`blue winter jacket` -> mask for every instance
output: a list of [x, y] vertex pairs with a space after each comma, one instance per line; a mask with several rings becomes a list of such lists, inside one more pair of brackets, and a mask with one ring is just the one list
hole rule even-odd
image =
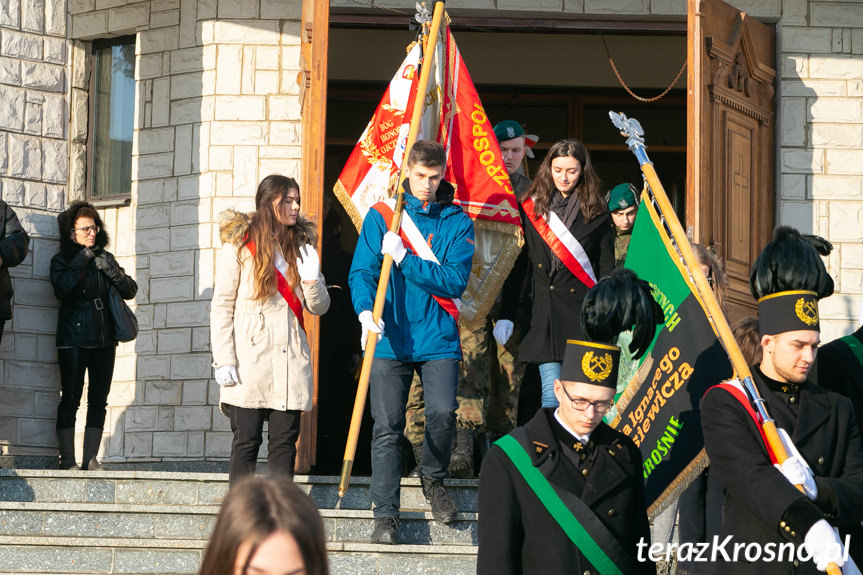
[[[409, 193], [405, 195], [405, 210], [430, 245], [440, 264], [426, 261], [409, 251], [399, 266], [393, 265], [383, 314], [384, 328], [383, 338], [377, 345], [374, 356], [409, 362], [418, 362], [448, 358], [462, 358], [457, 322], [431, 295], [459, 298], [467, 286], [474, 249], [474, 225], [459, 205], [451, 204], [455, 189], [447, 182], [442, 180], [437, 193], [439, 200], [434, 203], [424, 203]], [[387, 227], [383, 217], [376, 209], [370, 209], [365, 217], [351, 266], [349, 281], [355, 312], [372, 311], [383, 259], [381, 247]]]

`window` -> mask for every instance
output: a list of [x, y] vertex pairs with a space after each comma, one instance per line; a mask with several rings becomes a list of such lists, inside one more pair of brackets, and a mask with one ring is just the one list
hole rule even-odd
[[134, 125], [135, 85], [135, 36], [93, 42], [90, 93], [89, 172], [88, 200], [119, 200], [130, 197], [131, 189], [132, 144]]

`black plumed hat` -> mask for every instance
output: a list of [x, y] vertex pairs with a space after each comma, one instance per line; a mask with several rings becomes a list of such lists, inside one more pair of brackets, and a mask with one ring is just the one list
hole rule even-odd
[[834, 288], [833, 280], [827, 272], [820, 253], [829, 254], [833, 245], [818, 236], [804, 236], [796, 229], [782, 225], [774, 231], [773, 239], [759, 255], [750, 273], [750, 285], [753, 296], [758, 300], [767, 296], [790, 291], [810, 291], [815, 293], [819, 299], [832, 295]]

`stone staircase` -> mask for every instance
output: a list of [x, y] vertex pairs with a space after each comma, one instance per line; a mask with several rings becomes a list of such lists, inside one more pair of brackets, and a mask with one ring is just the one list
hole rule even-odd
[[[114, 470], [100, 472], [0, 469], [0, 573], [81, 574], [196, 574], [227, 486], [227, 474]], [[448, 527], [433, 521], [417, 479], [402, 480], [402, 516], [399, 531], [401, 544], [396, 546], [374, 545], [367, 542], [373, 525], [368, 478], [353, 478], [347, 495], [339, 502], [336, 476], [297, 476], [294, 481], [318, 503], [327, 533], [331, 572], [341, 575], [410, 573], [463, 574], [475, 572], [477, 532], [476, 495], [478, 481], [447, 480], [447, 484], [462, 514]]]

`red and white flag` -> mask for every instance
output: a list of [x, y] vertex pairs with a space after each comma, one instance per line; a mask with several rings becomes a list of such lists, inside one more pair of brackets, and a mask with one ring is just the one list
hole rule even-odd
[[[467, 289], [461, 299], [460, 318], [468, 324], [485, 318], [512, 266], [523, 242], [518, 207], [491, 123], [485, 112], [449, 27], [443, 25], [434, 56], [425, 58], [425, 63], [434, 62], [429, 84], [420, 101], [424, 103], [419, 138], [437, 140], [447, 151], [447, 168], [444, 177], [456, 187], [455, 200], [474, 221], [476, 236], [476, 248]], [[375, 203], [394, 195], [418, 87], [421, 47], [418, 41], [410, 50], [389, 85], [378, 107], [343, 169], [334, 189], [359, 230], [367, 210]]]

